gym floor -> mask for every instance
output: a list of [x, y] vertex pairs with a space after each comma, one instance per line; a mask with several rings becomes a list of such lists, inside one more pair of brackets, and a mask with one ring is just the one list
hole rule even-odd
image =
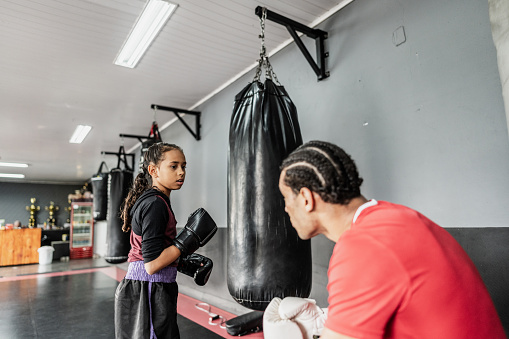
[[[119, 281], [124, 277], [127, 267], [127, 263], [115, 265], [109, 264], [103, 259], [79, 259], [63, 262], [55, 261], [48, 265], [35, 264], [16, 266], [0, 267], [0, 338], [14, 339], [19, 338], [114, 338], [114, 293]], [[211, 321], [210, 312], [219, 315], [224, 319], [232, 319], [235, 315], [179, 293], [178, 304], [178, 323], [182, 339], [194, 339], [239, 338], [229, 335], [221, 324], [221, 318], [217, 321]], [[263, 338], [262, 332], [245, 336], [245, 338]]]

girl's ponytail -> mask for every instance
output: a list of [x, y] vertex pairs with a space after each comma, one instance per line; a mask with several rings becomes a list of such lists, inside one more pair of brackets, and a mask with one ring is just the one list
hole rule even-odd
[[134, 183], [127, 196], [124, 202], [123, 209], [121, 215], [123, 222], [122, 230], [125, 232], [129, 232], [131, 228], [131, 222], [130, 211], [133, 206], [138, 198], [148, 189], [152, 186], [152, 181], [147, 169], [143, 166], [143, 171], [138, 174], [135, 179]]

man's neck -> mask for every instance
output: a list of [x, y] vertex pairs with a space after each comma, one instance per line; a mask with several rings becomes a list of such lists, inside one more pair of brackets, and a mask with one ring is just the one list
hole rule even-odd
[[347, 205], [335, 204], [327, 204], [327, 208], [326, 217], [323, 223], [326, 232], [325, 236], [336, 243], [344, 232], [351, 228], [353, 218], [358, 208], [368, 201], [367, 199], [362, 196], [360, 196], [351, 200]]

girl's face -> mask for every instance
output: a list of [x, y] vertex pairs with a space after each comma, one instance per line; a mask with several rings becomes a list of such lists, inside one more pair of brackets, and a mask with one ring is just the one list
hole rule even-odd
[[169, 195], [172, 190], [179, 190], [183, 185], [185, 177], [186, 159], [183, 153], [178, 150], [172, 150], [164, 153], [163, 158], [158, 167], [153, 164], [149, 165], [149, 173], [152, 175], [153, 185], [160, 189], [165, 194]]

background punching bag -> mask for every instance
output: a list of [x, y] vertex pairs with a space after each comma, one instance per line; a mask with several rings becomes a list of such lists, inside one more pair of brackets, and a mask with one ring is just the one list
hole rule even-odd
[[[133, 182], [133, 171], [127, 164], [123, 147], [122, 145], [119, 154], [119, 161], [117, 167], [111, 170], [108, 176], [108, 201], [107, 224], [107, 248], [105, 260], [110, 263], [121, 263], [127, 260], [130, 249], [130, 233], [122, 232], [121, 208], [126, 197]], [[125, 169], [120, 169], [121, 155], [124, 156]]]
[[106, 220], [107, 212], [108, 188], [108, 180], [109, 172], [103, 172], [103, 166], [107, 168], [106, 162], [102, 161], [99, 168], [97, 173], [91, 178], [91, 182], [93, 197], [93, 212], [94, 220], [97, 221]]
[[268, 78], [264, 84], [258, 81], [254, 81], [244, 88], [236, 97], [230, 126], [228, 164], [228, 243], [227, 280], [229, 292], [236, 301], [245, 307], [256, 310], [264, 310], [274, 297], [283, 298], [287, 296], [308, 297], [311, 289], [312, 266], [310, 241], [301, 240], [291, 225], [289, 218], [284, 209], [284, 200], [278, 188], [280, 164], [287, 155], [302, 143], [302, 139], [295, 106], [282, 86], [277, 86]]

